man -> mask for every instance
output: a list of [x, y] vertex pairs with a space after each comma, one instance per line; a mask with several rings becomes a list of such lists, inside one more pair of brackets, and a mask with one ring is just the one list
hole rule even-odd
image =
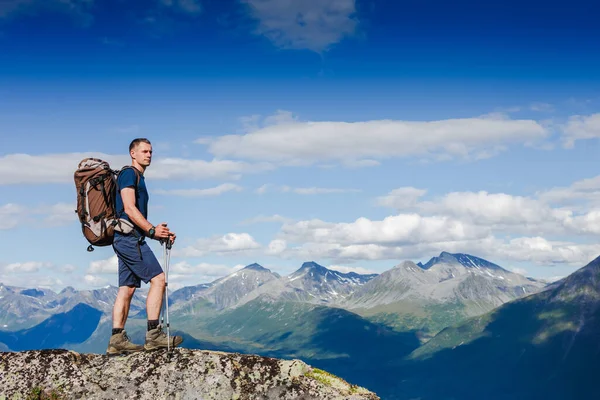
[[[176, 234], [170, 231], [166, 223], [154, 226], [147, 219], [147, 209], [149, 197], [145, 183], [144, 172], [151, 163], [152, 155], [152, 145], [148, 139], [138, 138], [131, 142], [129, 149], [132, 162], [130, 167], [122, 169], [117, 181], [116, 209], [117, 217], [133, 222], [134, 230], [128, 235], [115, 232], [113, 248], [118, 258], [119, 289], [113, 309], [113, 327], [106, 354], [111, 355], [167, 347], [167, 336], [162, 330], [159, 320], [165, 288], [165, 275], [158, 261], [145, 240], [147, 238], [175, 242]], [[144, 345], [136, 345], [130, 341], [124, 329], [134, 291], [141, 286], [141, 281], [150, 282], [150, 287], [146, 302], [147, 318], [147, 331]], [[182, 336], [170, 336], [170, 347], [175, 347], [183, 342]]]

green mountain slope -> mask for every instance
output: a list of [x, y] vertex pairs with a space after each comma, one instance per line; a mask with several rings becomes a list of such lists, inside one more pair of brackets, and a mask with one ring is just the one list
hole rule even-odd
[[403, 361], [391, 363], [387, 367], [395, 371], [403, 379], [387, 391], [386, 399], [407, 399], [418, 398], [423, 400], [464, 399], [488, 399], [492, 400], [525, 399], [580, 399], [597, 398], [597, 372], [600, 367], [600, 257], [547, 290], [509, 303], [485, 315], [473, 318], [458, 326], [445, 329]]
[[205, 320], [196, 320], [196, 328], [189, 324], [183, 329], [189, 332], [202, 332], [214, 339], [245, 352], [286, 359], [298, 358], [313, 365], [330, 371], [365, 387], [374, 386], [373, 378], [377, 376], [381, 365], [394, 359], [406, 356], [418, 346], [419, 342], [414, 333], [399, 333], [381, 325], [370, 322], [355, 314], [343, 309], [290, 301], [283, 301], [267, 296], [262, 296], [250, 302]]

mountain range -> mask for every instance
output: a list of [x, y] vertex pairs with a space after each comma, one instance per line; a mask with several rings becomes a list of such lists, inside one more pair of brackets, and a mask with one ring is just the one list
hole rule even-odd
[[[550, 284], [514, 273], [486, 260], [471, 255], [442, 253], [423, 264], [405, 261], [380, 274], [363, 275], [330, 270], [314, 262], [306, 262], [290, 276], [280, 276], [257, 264], [252, 264], [216, 281], [173, 291], [170, 296], [171, 331], [186, 335], [185, 347], [241, 352], [283, 358], [298, 358], [373, 390], [384, 399], [455, 399], [488, 398], [493, 400], [531, 398], [576, 398], [590, 390], [593, 380], [591, 376], [600, 359], [600, 328], [596, 316], [600, 302], [600, 260], [595, 260], [563, 280]], [[110, 332], [110, 312], [116, 289], [111, 287], [90, 291], [64, 290], [59, 294], [43, 289], [0, 286], [0, 321], [10, 322], [12, 337], [23, 335], [47, 315], [62, 313], [63, 324], [70, 319], [69, 305], [82, 303], [102, 313], [95, 329], [86, 339], [79, 333], [63, 344], [46, 338], [46, 343], [82, 351], [104, 352]], [[145, 330], [144, 292], [140, 291], [135, 304], [138, 313], [129, 319], [127, 329], [134, 341], [142, 342]], [[4, 349], [15, 350], [14, 343], [0, 335]]]

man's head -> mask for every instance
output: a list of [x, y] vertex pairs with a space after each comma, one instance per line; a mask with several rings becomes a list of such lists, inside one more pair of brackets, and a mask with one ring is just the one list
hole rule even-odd
[[145, 168], [149, 166], [151, 162], [152, 156], [152, 147], [151, 143], [148, 139], [142, 138], [137, 138], [132, 141], [129, 147], [130, 155], [133, 161], [137, 162], [141, 166]]

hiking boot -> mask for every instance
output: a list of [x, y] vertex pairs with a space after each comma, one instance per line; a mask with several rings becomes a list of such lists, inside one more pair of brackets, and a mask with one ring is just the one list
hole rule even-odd
[[131, 342], [125, 331], [112, 335], [110, 339], [106, 353], [108, 355], [115, 355], [119, 354], [137, 352], [143, 350], [143, 345], [137, 345]]
[[157, 328], [147, 331], [146, 336], [144, 347], [145, 350], [151, 350], [161, 348], [165, 348], [169, 347], [173, 348], [177, 346], [183, 342], [183, 338], [180, 336], [170, 335], [168, 340], [166, 333], [162, 329], [162, 325], [158, 325]]

